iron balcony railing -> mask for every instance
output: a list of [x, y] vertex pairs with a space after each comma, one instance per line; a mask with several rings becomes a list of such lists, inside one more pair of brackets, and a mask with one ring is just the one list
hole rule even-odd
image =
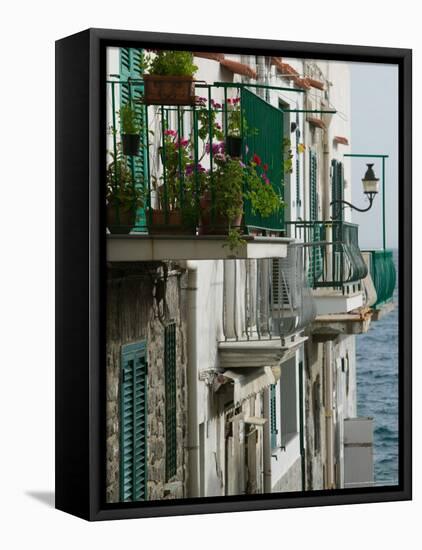
[[370, 263], [369, 271], [377, 294], [377, 300], [373, 307], [377, 308], [388, 302], [392, 301], [396, 284], [396, 269], [392, 250], [373, 250], [369, 251], [365, 251], [369, 253]]
[[342, 221], [298, 221], [294, 222], [286, 222], [289, 235], [304, 244], [303, 268], [310, 286], [314, 289], [324, 287], [332, 288], [346, 293], [350, 290], [360, 290], [361, 282], [367, 275], [368, 269], [358, 245], [358, 225]]
[[[218, 177], [218, 169], [225, 154], [246, 166], [258, 159], [257, 172], [264, 186], [270, 184], [279, 197], [283, 198], [284, 157], [283, 146], [283, 112], [273, 106], [251, 91], [266, 86], [228, 83], [196, 83], [196, 104], [187, 106], [148, 106], [143, 103], [143, 80], [110, 78], [107, 82], [108, 135], [107, 139], [108, 167], [107, 173], [109, 226], [117, 232], [126, 233], [130, 231], [156, 233], [225, 233], [229, 222], [218, 213], [221, 206], [226, 207], [230, 200], [235, 206], [240, 204], [241, 215], [230, 220], [230, 227], [239, 227], [245, 232], [256, 230], [283, 231], [283, 208], [264, 216], [254, 209], [247, 195], [248, 183], [246, 177], [242, 182], [240, 199], [234, 195], [231, 188], [223, 185]], [[125, 155], [122, 148], [120, 112], [124, 105], [130, 105], [136, 112], [137, 123], [140, 127], [140, 144], [136, 155]], [[136, 212], [136, 219], [131, 223], [127, 214], [128, 206], [117, 200], [122, 183], [127, 196], [131, 196], [129, 186], [133, 188], [133, 208]]]
[[225, 341], [248, 341], [282, 339], [301, 331], [316, 317], [316, 310], [314, 300], [303, 271], [303, 259], [304, 249], [302, 245], [289, 245], [286, 257], [248, 260], [224, 260], [223, 322], [223, 335]]

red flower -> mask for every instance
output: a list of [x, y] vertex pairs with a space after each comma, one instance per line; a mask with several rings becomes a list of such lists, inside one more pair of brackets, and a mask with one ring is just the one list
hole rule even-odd
[[260, 166], [262, 162], [260, 157], [256, 154], [254, 154], [253, 157], [253, 161], [256, 165]]
[[263, 167], [263, 169], [265, 172], [268, 171], [268, 164], [264, 164]]

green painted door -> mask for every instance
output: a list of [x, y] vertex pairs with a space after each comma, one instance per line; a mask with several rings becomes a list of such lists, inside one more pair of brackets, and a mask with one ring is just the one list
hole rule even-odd
[[120, 500], [125, 502], [146, 500], [147, 496], [147, 372], [146, 341], [122, 346], [121, 355], [120, 400]]
[[[125, 83], [121, 85], [120, 104], [132, 103], [138, 114], [142, 129], [141, 132], [141, 144], [138, 156], [130, 156], [128, 159], [135, 185], [143, 189], [147, 189], [147, 166], [148, 158], [146, 142], [146, 125], [145, 108], [141, 102], [143, 95], [143, 85], [139, 81], [142, 75], [141, 69], [143, 50], [135, 48], [120, 48], [120, 80]], [[136, 224], [133, 231], [146, 232], [146, 225], [145, 208], [139, 208], [137, 214]], [[130, 84], [130, 80], [136, 81]]]

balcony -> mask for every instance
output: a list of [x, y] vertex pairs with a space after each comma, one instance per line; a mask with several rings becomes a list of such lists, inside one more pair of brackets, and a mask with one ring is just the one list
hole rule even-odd
[[241, 261], [227, 261], [224, 265], [223, 321], [223, 339], [219, 344], [219, 352], [220, 366], [225, 369], [276, 366], [291, 357], [306, 338], [303, 334], [304, 329], [315, 317], [315, 305], [303, 273], [303, 259], [304, 247], [300, 245], [289, 245], [286, 258], [281, 258]]
[[341, 221], [299, 221], [286, 223], [289, 229], [290, 236], [304, 245], [303, 269], [309, 284], [312, 288], [317, 310], [317, 317], [313, 324], [312, 331], [316, 338], [319, 334], [322, 339], [333, 339], [340, 334], [356, 334], [368, 331], [371, 315], [367, 303], [368, 291], [366, 287], [367, 283], [368, 268], [358, 246], [358, 225]]
[[394, 308], [393, 301], [394, 292], [396, 284], [396, 269], [392, 250], [370, 250], [362, 253], [368, 257], [369, 272], [375, 288], [376, 294], [376, 300], [372, 307], [374, 311], [373, 319], [377, 320], [384, 314], [389, 312]]
[[[122, 80], [109, 77], [107, 95], [109, 132], [107, 138], [107, 223], [110, 253], [115, 254], [116, 245], [129, 238], [132, 248], [140, 246], [152, 248], [152, 240], [170, 237], [174, 241], [167, 246], [178, 247], [178, 239], [184, 241], [183, 246], [193, 240], [201, 241], [207, 248], [219, 241], [221, 258], [230, 256], [221, 248], [226, 245], [232, 252], [232, 257], [251, 258], [252, 254], [244, 250], [249, 244], [260, 245], [269, 241], [255, 239], [260, 236], [279, 236], [284, 229], [283, 194], [284, 161], [283, 154], [283, 112], [269, 104], [251, 90], [256, 87], [230, 83], [195, 84], [196, 95], [194, 104], [185, 106], [149, 105], [144, 104], [144, 84], [142, 80]], [[136, 129], [136, 136], [124, 133], [125, 116], [129, 117]], [[278, 241], [278, 248], [267, 251], [266, 256], [285, 256], [287, 249], [286, 240], [282, 252]], [[211, 258], [217, 253], [213, 250], [204, 255]], [[136, 137], [136, 143], [129, 143], [128, 138]], [[124, 260], [131, 260], [130, 253]]]

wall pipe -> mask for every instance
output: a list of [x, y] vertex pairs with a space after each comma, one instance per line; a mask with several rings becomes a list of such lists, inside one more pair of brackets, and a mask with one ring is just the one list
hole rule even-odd
[[199, 438], [198, 409], [198, 368], [197, 345], [197, 295], [198, 267], [197, 262], [191, 261], [186, 261], [186, 267], [188, 270], [188, 284], [186, 288], [187, 294], [187, 360], [188, 412], [188, 429], [187, 440], [188, 462], [188, 497], [196, 497], [200, 496]]

